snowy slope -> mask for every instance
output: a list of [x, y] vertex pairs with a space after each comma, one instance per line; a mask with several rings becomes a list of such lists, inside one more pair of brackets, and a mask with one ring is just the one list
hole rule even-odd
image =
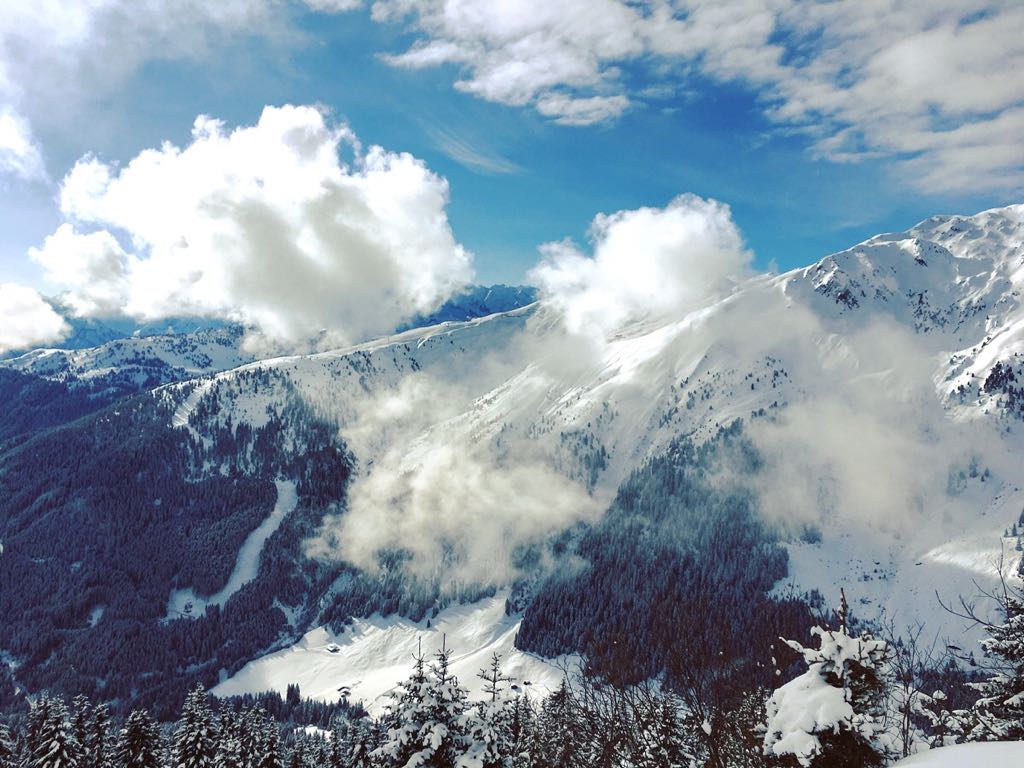
[[115, 387], [137, 389], [150, 388], [174, 381], [179, 381], [236, 367], [254, 358], [240, 349], [244, 331], [239, 326], [195, 330], [189, 333], [116, 338], [94, 347], [77, 349], [37, 349], [0, 362], [0, 366], [50, 379], [88, 385], [94, 388]]
[[512, 677], [517, 690], [545, 695], [559, 687], [566, 669], [574, 669], [579, 660], [569, 657], [549, 661], [515, 649], [513, 643], [521, 618], [505, 614], [506, 591], [492, 597], [475, 603], [447, 608], [429, 621], [414, 622], [397, 617], [373, 617], [357, 620], [339, 636], [322, 626], [310, 631], [294, 646], [255, 660], [213, 689], [214, 696], [227, 696], [270, 690], [285, 694], [288, 684], [298, 684], [304, 696], [330, 701], [337, 700], [347, 688], [352, 701], [362, 701], [373, 714], [379, 714], [389, 701], [389, 693], [409, 675], [415, 653], [431, 656], [444, 644], [453, 651], [451, 670], [475, 700], [483, 697], [483, 683], [476, 675], [488, 666], [494, 652], [502, 655], [504, 673]]
[[[593, 509], [547, 514], [560, 525], [587, 518], [606, 503], [627, 474], [683, 434], [701, 441], [740, 417], [769, 463], [763, 478], [751, 479], [767, 513], [792, 537], [790, 574], [779, 591], [819, 589], [831, 597], [844, 585], [862, 617], [888, 616], [903, 625], [922, 620], [938, 634], [959, 634], [962, 628], [940, 608], [935, 592], [950, 600], [993, 577], [993, 566], [1003, 552], [1010, 571], [1020, 562], [1015, 540], [1002, 537], [1024, 509], [1024, 412], [1015, 389], [1024, 386], [1024, 205], [974, 215], [931, 218], [906, 232], [878, 236], [802, 270], [752, 278], [716, 304], [679, 315], [638, 318], [603, 341], [567, 335], [556, 312], [541, 304], [462, 323], [442, 323], [328, 353], [261, 361], [213, 376], [201, 389], [180, 384], [160, 391], [177, 406], [175, 424], [189, 423], [200, 434], [212, 425], [189, 415], [202, 403], [209, 420], [260, 425], [294, 393], [338, 426], [360, 464], [352, 494], [379, 528], [400, 530], [416, 506], [393, 513], [434, 476], [424, 475], [447, 452], [457, 455], [459, 471], [498, 486], [509, 466], [538, 462], [581, 487], [565, 504], [591, 503]], [[266, 673], [277, 687], [284, 678], [268, 668], [233, 679], [234, 690], [255, 689]], [[288, 675], [300, 675], [301, 659], [321, 658], [308, 645], [331, 641], [319, 635], [298, 645]], [[288, 384], [270, 387], [248, 374], [271, 370]], [[529, 501], [532, 482], [514, 484]], [[356, 644], [353, 670], [365, 645]], [[474, 518], [457, 523], [474, 531]], [[376, 683], [363, 696], [378, 696]]]
[[950, 746], [913, 755], [895, 764], [894, 768], [910, 767], [921, 768], [1013, 768], [1024, 764], [1024, 742], [988, 742]]

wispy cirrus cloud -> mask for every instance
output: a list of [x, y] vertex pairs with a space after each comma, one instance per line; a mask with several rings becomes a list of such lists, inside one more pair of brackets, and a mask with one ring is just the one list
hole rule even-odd
[[474, 141], [448, 127], [440, 125], [426, 125], [424, 129], [435, 146], [448, 157], [472, 171], [490, 175], [518, 174], [523, 171], [521, 166], [505, 158], [481, 142]]

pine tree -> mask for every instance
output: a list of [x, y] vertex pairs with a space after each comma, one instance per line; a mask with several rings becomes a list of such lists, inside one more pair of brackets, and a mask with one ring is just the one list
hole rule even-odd
[[684, 747], [678, 715], [678, 710], [673, 697], [668, 696], [656, 704], [655, 719], [653, 726], [651, 743], [646, 747], [643, 764], [655, 768], [671, 768], [691, 764], [691, 757]]
[[280, 734], [277, 724], [273, 720], [266, 718], [263, 724], [263, 731], [260, 743], [260, 753], [253, 765], [257, 768], [284, 768], [284, 762], [281, 755]]
[[113, 750], [110, 729], [110, 711], [108, 705], [100, 703], [93, 707], [90, 714], [85, 741], [81, 742], [83, 746], [83, 752], [87, 759], [87, 768], [112, 768]]
[[326, 768], [348, 768], [348, 757], [350, 749], [350, 726], [348, 722], [340, 718], [335, 722], [327, 752]]
[[577, 752], [580, 746], [577, 742], [578, 732], [574, 702], [566, 683], [564, 680], [560, 687], [546, 699], [542, 706], [539, 723], [540, 764], [554, 768], [573, 768], [577, 762]]
[[13, 737], [8, 727], [0, 722], [0, 768], [15, 768], [16, 758], [16, 750]]
[[260, 707], [254, 706], [245, 711], [238, 720], [240, 754], [242, 762], [245, 766], [255, 766], [262, 754], [263, 744], [266, 728], [266, 715]]
[[173, 741], [171, 768], [213, 768], [216, 754], [216, 729], [213, 715], [208, 705], [206, 692], [201, 685], [197, 685], [187, 696]]
[[511, 716], [510, 704], [504, 696], [504, 684], [512, 680], [501, 673], [501, 657], [494, 652], [488, 669], [481, 670], [477, 677], [485, 681], [484, 690], [486, 698], [469, 709], [465, 720], [464, 729], [469, 746], [457, 765], [467, 768], [508, 768], [513, 764], [509, 728]]
[[368, 718], [363, 718], [352, 724], [350, 728], [350, 743], [348, 754], [350, 768], [372, 768], [375, 764], [374, 753], [376, 749], [376, 735], [374, 725]]
[[466, 705], [466, 693], [449, 671], [451, 652], [445, 648], [441, 648], [428, 670], [423, 654], [415, 656], [413, 673], [402, 686], [386, 719], [388, 727], [385, 743], [375, 753], [386, 765], [401, 768], [409, 764], [431, 768], [451, 768], [466, 748], [461, 721]]
[[420, 737], [425, 759], [422, 765], [426, 768], [450, 768], [464, 752], [467, 744], [463, 728], [463, 717], [467, 707], [467, 693], [459, 684], [457, 678], [449, 672], [452, 651], [443, 646], [436, 654], [430, 668], [431, 674], [429, 689], [429, 719]]
[[538, 728], [537, 717], [533, 707], [526, 696], [520, 694], [515, 697], [512, 704], [508, 727], [509, 731], [509, 748], [514, 768], [539, 768], [541, 764], [541, 752], [539, 742], [540, 735]]
[[884, 765], [888, 748], [882, 743], [886, 701], [886, 679], [891, 651], [887, 643], [864, 633], [857, 637], [851, 636], [847, 628], [847, 604], [843, 594], [840, 612], [840, 626], [836, 631], [815, 627], [810, 631], [820, 639], [819, 649], [807, 648], [794, 641], [784, 641], [803, 656], [808, 671], [774, 691], [767, 704], [767, 726], [764, 744], [765, 753], [780, 758], [783, 765], [818, 766], [833, 768], [867, 768]]
[[225, 709], [221, 714], [217, 736], [217, 746], [214, 761], [214, 768], [245, 768], [242, 755], [242, 748], [240, 726], [237, 717], [230, 711]]
[[[72, 732], [76, 742], [84, 747], [88, 744], [92, 709], [88, 698], [83, 695], [77, 695], [72, 702], [72, 717], [71, 722]], [[79, 768], [92, 768], [91, 754], [83, 754]]]
[[287, 763], [287, 768], [305, 768], [306, 763], [305, 758], [305, 746], [304, 742], [300, 740], [294, 744], [290, 752]]
[[38, 726], [34, 743], [30, 745], [30, 768], [78, 768], [79, 745], [75, 742], [65, 703], [59, 699], [45, 699], [45, 710], [40, 712]]
[[392, 694], [393, 701], [385, 718], [387, 729], [385, 743], [377, 750], [377, 755], [386, 765], [404, 768], [419, 750], [418, 737], [428, 719], [427, 702], [429, 691], [426, 663], [422, 653], [418, 653], [414, 658], [413, 670], [409, 678], [400, 685], [398, 692]]
[[159, 729], [145, 710], [137, 710], [130, 713], [121, 731], [116, 750], [116, 763], [119, 768], [160, 768], [162, 762], [160, 758], [161, 748]]
[[1001, 624], [987, 626], [989, 637], [981, 641], [985, 654], [997, 664], [998, 672], [987, 680], [972, 685], [981, 695], [972, 708], [973, 726], [967, 735], [969, 741], [1011, 741], [1024, 740], [1024, 602], [1019, 595], [1007, 594], [1002, 604], [1005, 621]]

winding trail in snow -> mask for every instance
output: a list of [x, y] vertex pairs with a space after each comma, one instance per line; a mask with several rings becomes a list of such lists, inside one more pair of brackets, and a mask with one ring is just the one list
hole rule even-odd
[[[191, 588], [172, 591], [168, 604], [167, 619], [190, 615], [195, 616], [204, 614], [208, 606], [213, 605], [221, 606], [242, 587], [258, 575], [260, 555], [267, 539], [279, 528], [284, 519], [297, 505], [297, 491], [294, 483], [289, 481], [277, 481], [277, 499], [274, 507], [269, 516], [247, 536], [238, 553], [233, 571], [224, 587], [213, 595], [204, 598], [197, 595]], [[192, 610], [186, 610], [190, 604]]]

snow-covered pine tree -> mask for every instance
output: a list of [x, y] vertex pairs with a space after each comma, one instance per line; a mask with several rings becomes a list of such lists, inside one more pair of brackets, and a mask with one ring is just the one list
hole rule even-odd
[[363, 718], [351, 724], [350, 729], [350, 744], [348, 754], [349, 768], [373, 768], [375, 764], [374, 754], [377, 742], [375, 725], [367, 718]]
[[16, 748], [12, 734], [8, 727], [4, 724], [0, 723], [0, 768], [15, 768], [16, 756]]
[[467, 710], [463, 726], [467, 741], [467, 750], [460, 758], [457, 765], [461, 768], [511, 768], [513, 754], [510, 742], [510, 729], [511, 707], [505, 695], [505, 684], [512, 680], [502, 673], [500, 654], [494, 653], [488, 668], [480, 671], [478, 677], [484, 681], [485, 699]]
[[466, 750], [467, 742], [463, 726], [463, 718], [468, 705], [467, 691], [460, 686], [458, 680], [450, 671], [452, 651], [442, 644], [429, 668], [431, 673], [428, 683], [428, 721], [420, 739], [426, 750], [424, 768], [450, 768]]
[[348, 768], [348, 758], [350, 750], [350, 733], [351, 727], [349, 722], [343, 718], [336, 718], [327, 751], [327, 768]]
[[645, 754], [641, 756], [642, 765], [652, 768], [675, 768], [692, 764], [692, 757], [685, 748], [678, 716], [678, 706], [672, 694], [666, 694], [661, 701], [655, 704], [655, 721], [650, 731], [650, 739], [644, 746]]
[[384, 742], [374, 754], [384, 765], [396, 768], [404, 768], [414, 756], [420, 751], [419, 736], [428, 719], [428, 705], [429, 687], [426, 662], [421, 651], [414, 656], [413, 670], [408, 679], [399, 685], [398, 691], [392, 694], [392, 702], [384, 719], [386, 734]]
[[266, 714], [261, 707], [253, 706], [240, 715], [237, 720], [238, 735], [242, 762], [245, 766], [256, 766], [261, 755], [266, 728]]
[[785, 766], [844, 768], [866, 768], [883, 765], [889, 749], [883, 742], [885, 734], [886, 678], [890, 652], [888, 644], [865, 633], [855, 637], [849, 634], [847, 626], [847, 603], [843, 594], [840, 611], [840, 627], [834, 631], [815, 626], [810, 632], [819, 638], [819, 648], [808, 648], [795, 641], [783, 640], [802, 656], [809, 669], [774, 692], [767, 702], [767, 720], [764, 751]]
[[286, 764], [288, 768], [306, 768], [305, 751], [305, 743], [300, 740], [295, 743], [289, 753]]
[[61, 699], [47, 699], [45, 711], [40, 713], [38, 727], [35, 737], [35, 743], [30, 745], [30, 759], [29, 768], [78, 768], [79, 746], [74, 739], [72, 726], [68, 718], [67, 708]]
[[[92, 711], [91, 703], [85, 695], [78, 695], [72, 701], [71, 726], [76, 743], [84, 747], [88, 744], [89, 727]], [[78, 768], [92, 768], [91, 756], [83, 754]]]
[[198, 684], [187, 696], [182, 710], [182, 714], [173, 738], [171, 768], [214, 768], [214, 761], [216, 754], [216, 741], [217, 731], [213, 715], [208, 704], [206, 690]]
[[1019, 594], [1007, 593], [1001, 602], [1004, 618], [1003, 623], [986, 626], [989, 637], [981, 642], [986, 656], [995, 663], [996, 673], [985, 681], [971, 684], [980, 694], [971, 711], [972, 726], [966, 735], [970, 741], [1011, 741], [1024, 740], [1024, 601]]
[[509, 721], [509, 749], [513, 759], [514, 768], [541, 768], [541, 754], [537, 721], [537, 716], [531, 703], [525, 695], [520, 694], [516, 696], [512, 703]]
[[540, 763], [551, 768], [571, 768], [577, 764], [576, 756], [581, 746], [578, 742], [579, 731], [574, 702], [567, 684], [563, 679], [561, 686], [544, 701], [538, 721], [540, 756]]
[[252, 765], [256, 768], [284, 768], [284, 762], [281, 755], [280, 734], [277, 724], [270, 718], [264, 718], [262, 736], [260, 740], [260, 753]]
[[408, 764], [425, 768], [451, 768], [465, 750], [466, 742], [462, 727], [462, 717], [466, 707], [466, 694], [450, 671], [451, 651], [443, 646], [435, 656], [434, 662], [428, 667], [422, 654], [416, 655], [412, 675], [402, 686], [386, 719], [387, 733], [384, 744], [376, 751], [376, 756], [391, 768], [405, 768]]
[[111, 720], [109, 706], [103, 702], [92, 707], [88, 723], [85, 741], [81, 742], [83, 746], [83, 755], [87, 762], [78, 768], [113, 768], [113, 747], [110, 726]]
[[161, 743], [159, 729], [145, 710], [135, 710], [129, 714], [121, 731], [116, 750], [115, 757], [118, 768], [161, 768]]
[[217, 735], [217, 743], [214, 761], [214, 768], [246, 768], [242, 755], [241, 729], [238, 717], [231, 710], [224, 709], [221, 713]]

